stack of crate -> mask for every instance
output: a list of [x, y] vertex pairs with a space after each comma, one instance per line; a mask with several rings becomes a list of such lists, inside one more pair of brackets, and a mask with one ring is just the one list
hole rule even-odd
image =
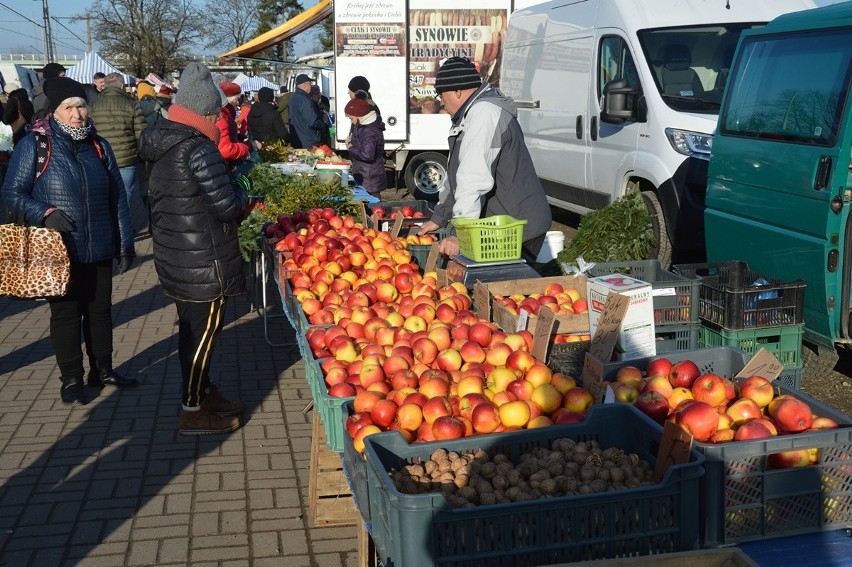
[[804, 293], [806, 283], [802, 280], [785, 282], [771, 276], [751, 270], [746, 262], [733, 261], [729, 262], [675, 265], [674, 270], [684, 276], [701, 278], [699, 309], [701, 328], [699, 345], [703, 347], [730, 346], [738, 348], [753, 356], [761, 347], [774, 354], [785, 368], [779, 379], [783, 384], [799, 390], [804, 372], [801, 354], [802, 349]]

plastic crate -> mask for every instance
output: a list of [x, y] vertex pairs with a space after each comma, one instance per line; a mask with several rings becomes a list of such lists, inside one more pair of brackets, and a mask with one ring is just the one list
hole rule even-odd
[[802, 367], [802, 339], [805, 325], [798, 325], [734, 331], [703, 324], [701, 328], [701, 338], [698, 346], [705, 348], [720, 346], [729, 346], [738, 348], [751, 355], [755, 355], [760, 348], [764, 348], [775, 356], [784, 367], [792, 369]]
[[664, 354], [687, 350], [694, 350], [699, 348], [700, 328], [700, 323], [690, 323], [686, 324], [655, 325], [655, 344], [657, 354]]
[[352, 401], [355, 397], [334, 397], [329, 395], [324, 380], [322, 370], [317, 360], [312, 354], [308, 348], [304, 358], [306, 376], [314, 403], [314, 411], [319, 412], [326, 438], [327, 445], [330, 450], [337, 453], [343, 452], [343, 441], [346, 434], [343, 427], [342, 406], [348, 401]]
[[[843, 425], [837, 429], [828, 429], [756, 440], [713, 444], [695, 442], [694, 447], [704, 455], [706, 473], [700, 484], [703, 545], [712, 547], [781, 536], [852, 527], [852, 429], [849, 417], [780, 382], [777, 386], [780, 393], [793, 395], [809, 404], [814, 414], [833, 419]], [[702, 372], [712, 372], [731, 379], [743, 368], [749, 357], [743, 352], [729, 347], [718, 347], [666, 355], [674, 362], [686, 359], [694, 360]], [[803, 468], [766, 470], [766, 457], [771, 454], [800, 448], [819, 448], [819, 463]], [[614, 379], [619, 367], [629, 364], [643, 367], [651, 357], [644, 359], [604, 363], [603, 379]]]
[[[692, 450], [690, 462], [672, 467], [662, 483], [633, 489], [458, 509], [451, 509], [441, 493], [409, 495], [397, 491], [388, 475], [389, 470], [427, 459], [436, 444], [407, 444], [400, 435], [384, 436], [367, 436], [366, 446], [372, 529], [371, 533], [379, 558], [386, 567], [455, 566], [521, 566], [613, 557], [646, 555], [695, 549], [698, 543], [698, 483], [702, 473], [702, 456]], [[584, 422], [572, 425], [556, 425], [539, 429], [464, 438], [440, 443], [447, 450], [464, 451], [482, 450], [505, 453], [515, 463], [521, 453], [543, 446], [558, 438], [597, 440], [604, 446], [617, 446], [654, 464], [661, 433], [659, 426], [632, 407], [623, 405], [593, 407]]]
[[628, 275], [651, 284], [653, 296], [654, 319], [655, 325], [669, 325], [677, 323], [699, 323], [699, 299], [701, 280], [680, 275], [664, 269], [659, 260], [643, 260], [641, 261], [629, 261], [597, 263], [586, 272], [589, 277], [596, 277], [616, 273]]
[[776, 380], [778, 383], [782, 384], [791, 389], [796, 390], [801, 390], [802, 381], [804, 376], [804, 367], [800, 367], [798, 368], [793, 368], [789, 369], [785, 368]]
[[[750, 270], [746, 262], [722, 262], [699, 264], [680, 264], [673, 267], [675, 272], [688, 277], [700, 277], [702, 281], [699, 304], [699, 315], [704, 320], [730, 330], [796, 325], [803, 323], [805, 280], [786, 282], [765, 274]], [[760, 279], [769, 283], [762, 285], [755, 285]]]
[[554, 371], [574, 378], [579, 380], [585, 361], [585, 355], [590, 350], [591, 340], [584, 340], [550, 345], [548, 351], [547, 364]]
[[451, 222], [455, 228], [461, 254], [466, 257], [476, 262], [501, 261], [519, 259], [521, 255], [523, 228], [527, 221], [516, 219], [508, 215], [498, 215], [479, 219], [455, 219]]
[[[366, 211], [370, 228], [389, 231], [395, 220], [391, 215], [394, 212], [399, 212], [404, 206], [410, 206], [416, 212], [422, 213], [425, 217], [404, 217], [404, 227], [414, 222], [418, 223], [428, 221], [433, 212], [432, 203], [426, 200], [398, 200], [396, 201], [383, 201], [376, 203], [365, 204]], [[379, 221], [378, 225], [373, 224], [372, 214], [376, 207], [381, 207], [385, 209], [385, 214]]]

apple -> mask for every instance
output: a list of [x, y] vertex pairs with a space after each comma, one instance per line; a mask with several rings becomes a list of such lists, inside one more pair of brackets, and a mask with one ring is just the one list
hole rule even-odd
[[356, 391], [353, 385], [344, 382], [335, 384], [329, 387], [328, 392], [329, 396], [337, 398], [344, 398], [351, 397], [356, 395]]
[[691, 391], [695, 400], [704, 402], [714, 407], [718, 406], [726, 401], [727, 394], [725, 385], [720, 376], [711, 373], [707, 373], [699, 376], [693, 383], [691, 387]]
[[536, 387], [532, 383], [525, 379], [520, 378], [512, 381], [506, 386], [506, 391], [515, 395], [516, 399], [521, 400], [529, 400], [531, 397]]
[[710, 442], [715, 443], [719, 443], [730, 442], [735, 440], [735, 431], [730, 428], [720, 428], [710, 437]]
[[793, 468], [805, 467], [811, 465], [810, 453], [810, 449], [797, 449], [771, 454], [767, 458], [767, 467], [772, 469]]
[[474, 406], [471, 413], [471, 422], [475, 431], [482, 434], [494, 432], [501, 424], [500, 414], [497, 405], [489, 401], [485, 401]]
[[355, 411], [358, 412], [371, 412], [375, 404], [384, 397], [381, 393], [367, 390], [362, 391], [357, 393], [353, 402]]
[[479, 404], [485, 402], [489, 402], [488, 398], [482, 393], [469, 393], [460, 397], [458, 410], [460, 416], [470, 419], [474, 408]]
[[659, 393], [667, 400], [670, 398], [673, 392], [673, 388], [670, 383], [667, 375], [656, 375], [648, 378], [645, 382], [643, 386], [642, 392], [647, 392], [651, 391]]
[[695, 400], [690, 389], [683, 387], [674, 387], [671, 394], [668, 398], [668, 402], [671, 409], [673, 410], [679, 406], [682, 402]]
[[815, 430], [834, 429], [839, 427], [838, 422], [830, 418], [824, 417], [814, 417], [811, 425], [811, 429]]
[[525, 370], [524, 378], [535, 386], [537, 386], [550, 383], [553, 373], [551, 369], [542, 363], [537, 362]]
[[381, 433], [382, 430], [377, 426], [370, 424], [372, 425], [367, 425], [358, 430], [353, 437], [353, 445], [356, 451], [361, 454], [364, 454], [365, 444], [364, 439], [370, 435]]
[[774, 397], [774, 391], [771, 381], [761, 376], [750, 376], [740, 383], [739, 390], [739, 396], [742, 398], [749, 398], [756, 402], [761, 409], [769, 405]]
[[563, 397], [562, 407], [570, 411], [585, 414], [594, 403], [594, 399], [590, 391], [584, 388], [578, 386], [569, 390]]
[[752, 420], [739, 426], [735, 432], [735, 441], [755, 440], [758, 439], [768, 438], [773, 435], [767, 426], [759, 420]]
[[740, 398], [736, 400], [727, 408], [726, 413], [733, 419], [734, 424], [737, 428], [752, 420], [760, 418], [763, 413], [760, 408], [754, 401], [749, 398]]
[[676, 413], [675, 422], [689, 432], [696, 441], [703, 442], [709, 441], [711, 437], [717, 430], [719, 421], [716, 409], [712, 406], [704, 402], [695, 401]]
[[558, 425], [578, 423], [582, 422], [585, 418], [585, 414], [583, 413], [571, 411], [566, 410], [558, 415], [554, 420], [554, 423]]
[[543, 414], [550, 414], [561, 406], [563, 397], [557, 387], [549, 383], [541, 384], [535, 387], [529, 399], [540, 407]]
[[431, 425], [438, 417], [445, 416], [449, 416], [453, 414], [453, 409], [450, 401], [445, 397], [440, 396], [431, 398], [424, 403], [422, 411], [425, 422]]
[[615, 382], [627, 384], [637, 389], [639, 389], [643, 381], [642, 371], [635, 366], [627, 365], [618, 369], [616, 374]]
[[632, 385], [626, 383], [616, 382], [609, 385], [613, 391], [615, 400], [620, 403], [631, 404], [635, 403], [639, 396], [639, 390]]
[[804, 431], [811, 428], [813, 420], [813, 415], [809, 406], [801, 400], [793, 397], [791, 397], [780, 402], [776, 408], [774, 418], [779, 428], [788, 433], [796, 433]]
[[536, 364], [536, 360], [527, 350], [516, 350], [508, 356], [506, 363], [506, 367], [514, 370], [518, 370], [525, 372], [534, 365]]
[[668, 415], [670, 410], [667, 399], [660, 393], [656, 391], [643, 391], [638, 397], [634, 404], [637, 408], [658, 423], [662, 423]]
[[432, 434], [436, 440], [447, 440], [460, 438], [465, 435], [466, 427], [464, 421], [457, 417], [449, 415], [437, 417], [432, 424]]
[[690, 360], [683, 360], [673, 364], [668, 376], [670, 382], [673, 387], [677, 387], [690, 388], [700, 374], [700, 371], [696, 364]]
[[361, 428], [367, 425], [372, 425], [372, 420], [370, 416], [370, 412], [363, 412], [356, 412], [347, 417], [345, 424], [345, 427], [350, 437], [354, 437], [355, 433]]
[[672, 367], [672, 363], [667, 357], [654, 357], [646, 365], [645, 373], [648, 378], [659, 376], [668, 377]]
[[501, 423], [507, 427], [524, 427], [530, 419], [531, 415], [530, 407], [524, 400], [518, 400], [505, 403], [499, 406], [498, 410]]

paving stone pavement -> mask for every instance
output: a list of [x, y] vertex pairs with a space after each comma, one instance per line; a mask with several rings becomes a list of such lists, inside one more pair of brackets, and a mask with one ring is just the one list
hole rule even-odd
[[[211, 377], [226, 397], [240, 397], [246, 405], [242, 428], [228, 435], [188, 437], [178, 435], [179, 383], [175, 305], [159, 290], [149, 238], [136, 241], [137, 261], [129, 272], [115, 277], [113, 288], [114, 360], [117, 371], [142, 381], [136, 389], [89, 391], [92, 401], [84, 406], [66, 407], [59, 401], [59, 375], [48, 333], [49, 311], [46, 302], [0, 299], [0, 567], [68, 566], [322, 567], [358, 565], [356, 527], [311, 528], [308, 518], [308, 498], [311, 416], [302, 412], [310, 397], [294, 332], [285, 318], [269, 319], [269, 338], [282, 346], [271, 347], [265, 342], [263, 321], [246, 295], [228, 302], [225, 328], [212, 358]], [[277, 293], [270, 287], [270, 302], [278, 301]]]

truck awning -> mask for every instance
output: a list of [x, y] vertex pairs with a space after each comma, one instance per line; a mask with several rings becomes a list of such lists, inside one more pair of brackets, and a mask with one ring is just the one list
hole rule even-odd
[[317, 24], [332, 13], [331, 0], [321, 0], [316, 5], [282, 24], [223, 54], [219, 55], [219, 59], [227, 59], [231, 57], [248, 57], [277, 44], [288, 40], [309, 28]]

